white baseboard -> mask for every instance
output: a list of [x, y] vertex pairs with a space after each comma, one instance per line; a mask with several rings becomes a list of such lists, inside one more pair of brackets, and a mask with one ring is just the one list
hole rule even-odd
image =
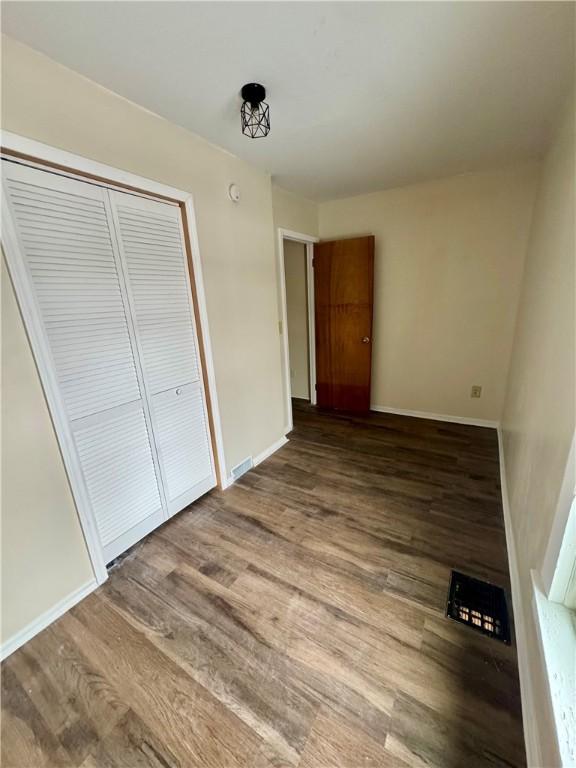
[[96, 589], [98, 585], [96, 578], [88, 582], [61, 600], [48, 610], [39, 616], [33, 621], [2, 644], [0, 651], [0, 660], [3, 660], [59, 618], [65, 613]]
[[447, 414], [440, 414], [431, 412], [402, 409], [373, 404], [369, 407], [372, 411], [432, 420], [483, 427], [494, 428], [499, 428], [499, 421], [456, 416]]
[[526, 619], [523, 605], [514, 535], [511, 518], [505, 467], [502, 430], [498, 426], [498, 439], [501, 491], [510, 576], [519, 675], [521, 696], [523, 727], [528, 768], [540, 768], [542, 764], [542, 756], [538, 726], [538, 708], [535, 702], [532, 683], [531, 666], [537, 663], [535, 659], [529, 660], [525, 624]]
[[282, 447], [288, 442], [288, 438], [286, 436], [282, 436], [282, 437], [262, 452], [256, 456], [255, 456], [253, 460], [254, 466], [258, 466], [262, 462]]
[[[253, 467], [257, 466], [286, 444], [288, 440], [287, 436], [283, 436], [266, 449], [253, 458]], [[235, 480], [233, 476], [229, 475], [226, 479], [222, 487], [223, 490], [225, 490], [234, 484]]]

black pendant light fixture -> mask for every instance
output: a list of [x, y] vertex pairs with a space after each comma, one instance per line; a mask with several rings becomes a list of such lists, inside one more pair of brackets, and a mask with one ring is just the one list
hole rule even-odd
[[270, 130], [269, 106], [264, 100], [266, 96], [266, 90], [261, 84], [255, 83], [250, 83], [243, 86], [241, 90], [243, 101], [241, 108], [241, 117], [242, 133], [251, 138], [257, 138], [267, 136]]

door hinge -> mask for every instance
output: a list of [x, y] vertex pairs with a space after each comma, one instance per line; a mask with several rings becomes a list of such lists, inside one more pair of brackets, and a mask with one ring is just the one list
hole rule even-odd
[[279, 334], [282, 335], [283, 333], [283, 323], [282, 321], [278, 321]]

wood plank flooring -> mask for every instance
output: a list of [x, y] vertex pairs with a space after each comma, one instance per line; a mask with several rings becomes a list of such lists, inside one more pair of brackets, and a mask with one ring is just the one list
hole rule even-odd
[[9, 658], [2, 666], [2, 765], [6, 768], [38, 768], [42, 766], [256, 768], [471, 768], [525, 765], [515, 650], [449, 621], [443, 616], [451, 567], [509, 586], [501, 507], [496, 433], [492, 430], [378, 414], [356, 418], [323, 414], [298, 405], [289, 444], [224, 492], [212, 492], [148, 537], [112, 572], [107, 583]]

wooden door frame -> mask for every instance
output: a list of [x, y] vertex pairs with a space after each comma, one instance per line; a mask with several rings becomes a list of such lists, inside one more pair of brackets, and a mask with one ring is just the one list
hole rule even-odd
[[[193, 199], [190, 192], [177, 189], [10, 132], [2, 131], [1, 157], [6, 159], [20, 161], [29, 166], [93, 184], [154, 199], [176, 203], [181, 210], [193, 302], [210, 427], [211, 447], [218, 484], [222, 489], [228, 485], [214, 367]], [[108, 576], [100, 541], [90, 505], [85, 497], [80, 467], [76, 460], [66, 417], [62, 408], [57, 384], [49, 363], [49, 358], [27, 288], [16, 235], [9, 216], [3, 215], [2, 245], [14, 288], [55, 430], [97, 584], [103, 583]]]
[[318, 242], [320, 238], [278, 227], [278, 275], [281, 323], [283, 375], [285, 390], [285, 398], [286, 418], [285, 435], [293, 429], [289, 353], [285, 269], [284, 240], [288, 240], [306, 245], [307, 300], [308, 330], [309, 368], [309, 381], [310, 401], [312, 405], [316, 405], [316, 368], [315, 335], [314, 275], [313, 270], [313, 252], [314, 244]]

